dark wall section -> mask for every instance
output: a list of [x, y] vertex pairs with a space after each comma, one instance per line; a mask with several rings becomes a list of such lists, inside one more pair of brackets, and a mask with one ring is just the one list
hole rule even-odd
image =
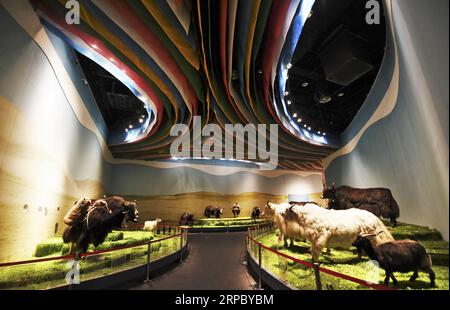
[[[428, 1], [414, 0], [393, 0], [393, 17], [398, 49], [400, 76], [397, 103], [391, 114], [369, 127], [353, 151], [332, 161], [325, 172], [328, 185], [333, 181], [338, 185], [346, 184], [357, 187], [376, 187], [380, 186], [390, 188], [399, 204], [401, 211], [400, 220], [429, 226], [439, 229], [447, 240], [449, 232], [449, 184], [448, 129], [449, 119], [448, 40], [449, 36], [448, 23], [449, 2], [445, 0]], [[391, 82], [391, 75], [379, 76], [377, 83]]]

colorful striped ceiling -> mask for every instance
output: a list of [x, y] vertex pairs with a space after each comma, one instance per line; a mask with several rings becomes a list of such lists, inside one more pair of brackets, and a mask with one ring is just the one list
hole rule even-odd
[[279, 168], [296, 170], [319, 171], [323, 168], [320, 160], [336, 150], [336, 143], [324, 144], [298, 129], [287, 114], [283, 100], [285, 71], [301, 34], [301, 29], [315, 0], [88, 0], [80, 0], [80, 24], [68, 24], [65, 19], [67, 12], [65, 0], [34, 0], [33, 4], [42, 21], [49, 30], [56, 33], [79, 51], [114, 71], [118, 72], [115, 76], [128, 82], [129, 87], [147, 104], [152, 118], [147, 122], [135, 141], [110, 144], [111, 153], [118, 158], [149, 160], [170, 160], [170, 144], [176, 138], [170, 136], [170, 128], [177, 123], [183, 123], [192, 127], [193, 116], [201, 116], [203, 125], [214, 122], [224, 128], [224, 124], [279, 124]]

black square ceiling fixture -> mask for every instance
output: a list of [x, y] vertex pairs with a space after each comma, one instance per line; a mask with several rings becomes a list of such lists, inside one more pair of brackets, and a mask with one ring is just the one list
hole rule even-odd
[[365, 40], [346, 29], [344, 29], [335, 38], [335, 39], [326, 46], [320, 54], [321, 59], [327, 80], [342, 86], [347, 86], [374, 68], [370, 60], [370, 55], [367, 49]]

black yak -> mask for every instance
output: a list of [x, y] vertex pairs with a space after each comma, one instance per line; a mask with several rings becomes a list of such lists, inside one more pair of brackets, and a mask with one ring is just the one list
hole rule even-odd
[[222, 208], [215, 206], [207, 206], [204, 211], [204, 216], [208, 218], [209, 218], [212, 216], [213, 216], [218, 219], [220, 218], [221, 214], [223, 214], [223, 208]]
[[252, 211], [251, 218], [251, 219], [256, 221], [256, 219], [258, 219], [260, 217], [261, 213], [261, 209], [259, 207], [255, 206]]
[[325, 188], [323, 191], [322, 198], [329, 199], [329, 203], [328, 207], [331, 209], [342, 210], [353, 208], [363, 209], [372, 213], [379, 217], [390, 219], [392, 225], [396, 227], [396, 219], [399, 217], [400, 213], [399, 207], [390, 190], [385, 188], [377, 188], [359, 189], [346, 186], [342, 186], [335, 188], [334, 184], [329, 188]]
[[394, 285], [397, 285], [397, 281], [393, 274], [395, 272], [399, 272], [404, 273], [413, 271], [413, 274], [409, 280], [414, 281], [418, 276], [418, 271], [423, 271], [429, 274], [431, 287], [435, 287], [435, 275], [431, 267], [432, 265], [431, 256], [427, 254], [425, 248], [417, 242], [412, 240], [406, 240], [392, 241], [377, 245], [373, 245], [368, 238], [378, 235], [376, 234], [362, 234], [351, 244], [356, 247], [359, 251], [364, 250], [372, 261], [373, 260], [378, 262], [380, 267], [385, 270], [386, 274], [384, 285], [388, 286], [390, 277], [393, 281]]
[[192, 225], [194, 220], [194, 215], [188, 212], [184, 212], [180, 218], [180, 224], [181, 226]]
[[232, 206], [232, 211], [233, 215], [235, 218], [239, 216], [241, 209], [240, 211], [240, 207], [238, 203], [235, 203], [233, 207]]
[[[71, 224], [63, 231], [63, 241], [66, 243], [71, 243], [71, 253], [75, 250], [79, 254], [85, 253], [90, 243], [92, 243], [97, 246], [103, 243], [108, 233], [115, 229], [120, 229], [125, 221], [129, 221], [138, 222], [138, 213], [136, 203], [126, 201], [121, 197], [116, 196], [98, 200], [91, 200], [83, 199], [77, 202], [73, 208], [71, 209], [66, 217], [70, 214], [78, 214], [78, 216], [73, 218]], [[78, 212], [73, 210], [77, 205], [80, 209]], [[74, 249], [72, 245], [76, 245]], [[65, 217], [66, 225], [67, 222]]]

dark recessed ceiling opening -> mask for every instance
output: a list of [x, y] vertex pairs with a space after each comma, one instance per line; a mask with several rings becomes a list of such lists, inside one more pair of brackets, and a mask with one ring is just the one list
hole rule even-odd
[[134, 95], [131, 90], [109, 72], [92, 60], [80, 53], [76, 52], [80, 64], [86, 78], [86, 82], [90, 87], [103, 117], [109, 130], [122, 130], [128, 127], [129, 125], [138, 126], [138, 121], [142, 115], [149, 117], [143, 102]]
[[366, 15], [368, 11], [365, 7], [365, 1], [357, 0], [317, 0], [312, 10], [312, 14], [306, 22], [292, 60], [292, 67], [289, 71], [289, 79], [287, 83], [288, 99], [292, 103], [287, 107], [292, 116], [295, 112], [311, 127], [321, 131], [339, 135], [345, 130], [356, 115], [371, 89], [383, 59], [386, 43], [386, 25], [383, 8], [380, 2], [381, 18], [380, 25], [370, 25], [366, 23]]

